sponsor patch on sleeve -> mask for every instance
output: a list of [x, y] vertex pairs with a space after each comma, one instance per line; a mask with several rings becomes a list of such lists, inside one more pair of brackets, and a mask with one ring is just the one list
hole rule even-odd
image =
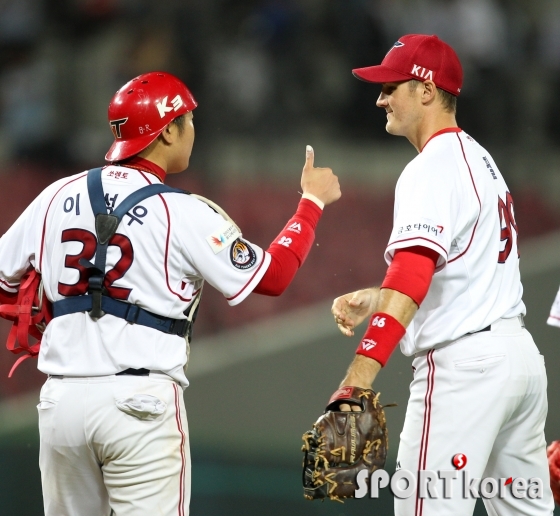
[[230, 253], [230, 259], [233, 266], [238, 269], [243, 270], [249, 269], [255, 265], [257, 260], [257, 256], [255, 250], [246, 242], [238, 238], [231, 246]]
[[445, 227], [429, 219], [424, 218], [420, 218], [417, 220], [412, 220], [407, 224], [403, 224], [395, 227], [393, 231], [396, 236], [406, 236], [418, 234], [423, 236], [430, 237], [437, 240], [443, 240], [444, 236], [443, 235]]
[[221, 229], [207, 237], [206, 239], [215, 254], [217, 254], [224, 249], [228, 247], [228, 245], [239, 237], [240, 237], [240, 233], [238, 229], [235, 225], [228, 221]]

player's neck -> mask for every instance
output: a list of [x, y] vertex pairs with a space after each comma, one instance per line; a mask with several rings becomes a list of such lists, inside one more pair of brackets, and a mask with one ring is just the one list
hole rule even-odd
[[407, 135], [407, 137], [410, 142], [416, 149], [420, 153], [426, 144], [431, 138], [435, 134], [445, 129], [458, 127], [455, 115], [454, 113], [441, 112], [434, 116], [424, 117], [420, 122], [415, 130], [411, 135]]
[[121, 162], [122, 165], [127, 167], [132, 168], [146, 172], [155, 175], [162, 183], [165, 182], [166, 172], [164, 168], [152, 160], [147, 159], [140, 156], [139, 154]]
[[184, 156], [181, 158], [181, 153], [176, 144], [172, 145], [167, 144], [160, 141], [156, 140], [143, 151], [138, 154], [137, 156], [151, 162], [161, 169], [166, 175], [178, 173], [184, 170], [188, 167], [188, 158], [185, 164]]
[[[157, 140], [153, 143], [143, 151], [136, 156], [154, 165], [154, 170], [161, 170], [163, 173], [163, 179], [160, 177], [163, 183], [166, 174], [168, 173], [168, 162], [166, 158], [167, 157], [161, 146]], [[154, 174], [159, 177], [158, 173]]]

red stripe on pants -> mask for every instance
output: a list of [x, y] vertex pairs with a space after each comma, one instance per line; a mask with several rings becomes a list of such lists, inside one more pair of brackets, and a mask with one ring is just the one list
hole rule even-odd
[[[433, 387], [434, 389], [435, 364], [433, 358], [434, 350], [430, 350], [427, 355], [428, 369], [427, 382], [427, 388], [425, 398], [425, 408], [421, 443], [419, 456], [418, 471], [425, 470], [426, 467], [431, 415]], [[421, 516], [423, 511], [423, 499], [419, 498], [418, 493], [418, 485], [417, 487], [415, 516]]]
[[181, 435], [181, 442], [180, 446], [181, 458], [180, 486], [178, 513], [179, 516], [184, 516], [184, 490], [185, 468], [185, 455], [184, 451], [185, 439], [185, 434], [182, 427], [182, 423], [180, 413], [179, 391], [179, 387], [174, 383], [175, 397], [176, 419], [178, 429]]

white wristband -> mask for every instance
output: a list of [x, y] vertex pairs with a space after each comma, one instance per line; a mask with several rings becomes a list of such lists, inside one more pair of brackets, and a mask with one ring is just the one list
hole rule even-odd
[[308, 193], [303, 193], [301, 197], [309, 200], [313, 202], [322, 210], [323, 210], [325, 205], [322, 201], [312, 194]]

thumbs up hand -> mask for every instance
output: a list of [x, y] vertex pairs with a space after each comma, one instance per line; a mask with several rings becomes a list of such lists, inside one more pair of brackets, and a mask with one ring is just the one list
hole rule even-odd
[[306, 148], [306, 157], [305, 164], [303, 168], [301, 183], [303, 193], [306, 193], [314, 196], [327, 205], [339, 199], [341, 195], [340, 187], [337, 176], [333, 174], [332, 170], [329, 168], [314, 167], [314, 152], [312, 147], [308, 145]]

